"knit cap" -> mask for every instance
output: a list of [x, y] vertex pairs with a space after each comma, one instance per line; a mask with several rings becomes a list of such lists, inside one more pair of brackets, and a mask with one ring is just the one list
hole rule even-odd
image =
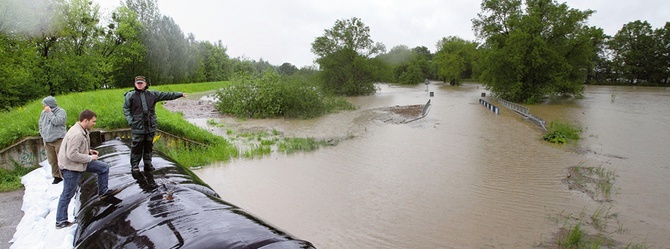
[[48, 107], [53, 108], [57, 107], [57, 103], [55, 98], [53, 96], [49, 96], [45, 98], [44, 98], [42, 102], [45, 105], [50, 106]]

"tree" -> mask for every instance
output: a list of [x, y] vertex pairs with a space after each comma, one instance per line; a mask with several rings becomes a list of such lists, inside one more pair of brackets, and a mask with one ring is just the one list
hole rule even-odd
[[388, 53], [382, 54], [377, 57], [387, 65], [391, 75], [390, 78], [393, 82], [397, 82], [403, 84], [415, 84], [423, 81], [427, 75], [423, 73], [423, 69], [424, 63], [419, 62], [422, 60], [425, 61], [425, 57], [410, 49], [405, 45], [399, 45], [392, 48]]
[[591, 34], [592, 40], [591, 39], [592, 44], [595, 49], [595, 53], [592, 60], [594, 65], [588, 69], [587, 73], [586, 84], [595, 83], [599, 83], [606, 82], [612, 79], [612, 78], [616, 78], [612, 69], [611, 50], [607, 46], [607, 41], [612, 37], [606, 36], [601, 28], [590, 27], [589, 32], [593, 33]]
[[659, 83], [662, 83], [666, 86], [670, 86], [670, 26], [670, 22], [666, 22], [663, 28], [656, 29], [654, 33], [657, 54], [656, 67], [658, 70], [657, 74], [654, 75], [653, 80]]
[[570, 8], [564, 3], [559, 4], [552, 0], [527, 0], [523, 10], [521, 0], [484, 0], [481, 5], [482, 12], [473, 21], [473, 27], [478, 37], [485, 40], [483, 52], [482, 72], [480, 79], [493, 93], [507, 100], [532, 103], [538, 102], [547, 95], [560, 95], [581, 96], [588, 68], [592, 66], [592, 59], [595, 53], [590, 32], [584, 24], [593, 11], [589, 10], [583, 11]]
[[369, 35], [370, 29], [358, 18], [355, 17], [348, 20], [337, 20], [332, 28], [325, 30], [324, 35], [316, 38], [312, 45], [311, 51], [317, 56], [316, 62], [319, 64], [322, 71], [322, 79], [324, 83], [324, 89], [332, 91], [337, 94], [348, 95], [357, 95], [374, 93], [375, 89], [372, 82], [374, 78], [374, 71], [372, 66], [369, 62], [371, 57], [380, 52], [384, 52], [385, 48], [382, 44], [375, 44]]
[[278, 71], [280, 74], [291, 75], [292, 75], [298, 71], [298, 68], [290, 63], [286, 62], [279, 66]]
[[102, 34], [102, 29], [98, 26], [99, 22], [99, 7], [88, 0], [67, 0], [66, 4], [62, 5], [62, 13], [64, 24], [60, 31], [60, 38], [55, 49], [52, 57], [55, 62], [57, 62], [58, 68], [50, 73], [51, 79], [59, 87], [53, 90], [59, 93], [61, 92], [84, 91], [96, 89], [101, 87], [101, 81], [99, 67], [101, 56], [94, 52], [93, 48], [100, 40], [99, 38]]
[[192, 46], [194, 60], [196, 61], [197, 66], [194, 70], [192, 78], [192, 81], [197, 82], [209, 82], [225, 80], [227, 79], [233, 70], [231, 64], [230, 59], [226, 53], [226, 48], [219, 39], [217, 43], [213, 44], [208, 41], [196, 42], [190, 46]]
[[433, 61], [437, 66], [437, 72], [439, 77], [452, 85], [460, 85], [462, 78], [472, 78], [473, 66], [476, 57], [478, 44], [475, 42], [470, 42], [458, 37], [450, 36], [439, 41], [437, 45], [439, 49]]
[[655, 44], [653, 30], [650, 24], [645, 22], [639, 21], [630, 22], [624, 25], [610, 41], [609, 45], [614, 51], [614, 56], [613, 60], [615, 64], [615, 68], [628, 83], [648, 82], [655, 69], [653, 63], [655, 55]]
[[142, 74], [143, 66], [146, 56], [146, 45], [144, 44], [141, 36], [145, 28], [138, 18], [137, 13], [124, 6], [119, 6], [111, 15], [111, 21], [105, 29], [103, 41], [98, 48], [98, 52], [104, 59], [101, 70], [104, 76], [103, 84], [112, 87], [133, 87], [133, 77]]
[[19, 106], [31, 100], [48, 94], [47, 89], [41, 84], [37, 84], [35, 80], [36, 59], [35, 55], [36, 51], [34, 46], [26, 40], [12, 37], [1, 31], [0, 33], [0, 111], [7, 110], [14, 106]]

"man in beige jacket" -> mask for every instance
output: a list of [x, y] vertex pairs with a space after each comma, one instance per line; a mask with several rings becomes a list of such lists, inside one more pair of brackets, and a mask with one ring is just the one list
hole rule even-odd
[[97, 160], [99, 152], [90, 148], [90, 143], [89, 130], [96, 124], [97, 116], [93, 111], [87, 109], [81, 112], [78, 122], [70, 128], [63, 139], [58, 155], [59, 166], [63, 177], [63, 189], [58, 204], [56, 218], [56, 228], [58, 229], [71, 226], [73, 223], [68, 220], [67, 210], [71, 199], [74, 195], [76, 191], [83, 172], [88, 172], [97, 174], [98, 195], [100, 199], [119, 193], [119, 189], [108, 189], [109, 164]]

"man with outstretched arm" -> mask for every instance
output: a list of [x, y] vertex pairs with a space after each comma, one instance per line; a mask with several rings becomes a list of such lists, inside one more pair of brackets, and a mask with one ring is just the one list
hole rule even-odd
[[135, 177], [139, 172], [139, 164], [142, 159], [144, 166], [144, 171], [149, 172], [155, 169], [152, 164], [153, 141], [157, 125], [157, 119], [155, 111], [155, 106], [157, 102], [165, 100], [171, 100], [183, 97], [187, 97], [185, 93], [177, 92], [164, 92], [148, 90], [147, 82], [143, 76], [136, 76], [134, 79], [134, 90], [125, 93], [125, 98], [123, 107], [126, 120], [131, 127], [131, 155], [130, 159], [131, 167], [131, 172]]

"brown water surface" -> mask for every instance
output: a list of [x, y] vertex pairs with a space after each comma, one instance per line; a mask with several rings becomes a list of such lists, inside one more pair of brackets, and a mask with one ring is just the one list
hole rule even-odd
[[[202, 168], [195, 173], [227, 200], [300, 238], [312, 242], [319, 248], [530, 248], [551, 240], [560, 226], [547, 218], [560, 214], [591, 213], [604, 204], [611, 205], [626, 233], [612, 236], [620, 242], [645, 243], [653, 248], [666, 248], [670, 243], [670, 155], [670, 89], [661, 88], [588, 86], [583, 99], [558, 101], [530, 106], [531, 113], [549, 122], [560, 120], [578, 124], [584, 129], [582, 141], [571, 145], [553, 145], [542, 140], [543, 130], [491, 99], [486, 100], [502, 108], [498, 116], [479, 103], [481, 93], [489, 93], [476, 83], [453, 87], [440, 84], [422, 85], [407, 87], [379, 85], [380, 91], [372, 96], [349, 98], [359, 109], [308, 120], [289, 120], [279, 119], [238, 121], [230, 119], [218, 120], [244, 127], [264, 127], [281, 131], [287, 136], [345, 139], [336, 146], [323, 148], [313, 152], [285, 155], [277, 153], [262, 159], [239, 159]], [[583, 193], [572, 190], [563, 182], [570, 166], [580, 165], [600, 166], [616, 172], [616, 194], [609, 203], [600, 203]], [[385, 122], [387, 114], [379, 108], [423, 104], [429, 99], [433, 102], [425, 118], [405, 124]], [[207, 126], [206, 119], [191, 119], [196, 125]], [[225, 134], [224, 130], [208, 127], [216, 133]]]

